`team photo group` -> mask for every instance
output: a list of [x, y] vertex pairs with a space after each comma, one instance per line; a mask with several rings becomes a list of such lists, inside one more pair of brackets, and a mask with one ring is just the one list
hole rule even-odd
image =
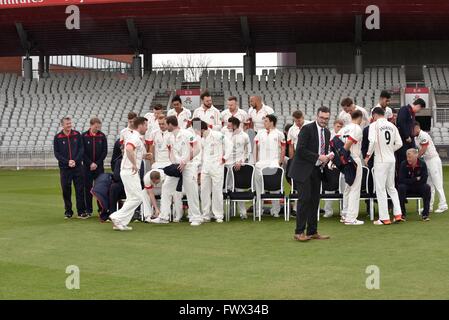
[[[351, 98], [341, 100], [341, 112], [335, 116], [326, 105], [316, 109], [316, 119], [305, 119], [300, 107], [292, 115], [292, 122], [282, 131], [277, 128], [277, 118], [273, 109], [264, 104], [260, 96], [251, 96], [248, 113], [239, 107], [238, 98], [228, 97], [224, 111], [220, 112], [213, 104], [211, 94], [205, 92], [200, 95], [201, 105], [192, 112], [183, 106], [181, 97], [173, 96], [169, 110], [161, 105], [154, 105], [146, 115], [128, 114], [128, 125], [121, 131], [115, 144], [111, 160], [112, 173], [105, 173], [105, 160], [108, 154], [106, 136], [101, 130], [101, 119], [91, 118], [89, 129], [82, 133], [75, 130], [70, 116], [64, 117], [60, 123], [62, 130], [54, 137], [54, 152], [59, 164], [66, 220], [74, 215], [71, 198], [72, 182], [75, 188], [77, 218], [86, 219], [93, 215], [93, 200], [97, 200], [100, 222], [111, 221], [114, 230], [123, 231], [132, 230], [130, 223], [137, 214], [147, 223], [162, 224], [181, 221], [186, 211], [191, 227], [214, 221], [221, 224], [226, 218], [225, 192], [254, 193], [253, 207], [247, 206], [251, 201], [238, 201], [235, 214], [245, 221], [250, 213], [255, 218], [264, 214], [265, 183], [281, 169], [282, 177], [291, 190], [297, 192], [296, 205], [291, 207], [284, 199], [271, 200], [270, 215], [276, 218], [291, 211], [297, 221], [293, 239], [300, 241], [331, 238], [318, 232], [319, 211], [327, 218], [333, 215], [332, 201], [325, 200], [324, 209], [320, 209], [320, 201], [324, 185], [333, 183], [342, 194], [340, 222], [348, 226], [364, 225], [364, 221], [359, 220], [361, 194], [366, 176], [364, 170], [370, 173], [378, 207], [378, 217], [374, 222], [375, 226], [405, 222], [407, 217], [406, 206], [409, 197], [420, 197], [424, 204], [419, 213], [423, 221], [428, 221], [437, 194], [439, 201], [434, 213], [443, 213], [448, 209], [443, 188], [443, 176], [442, 163], [430, 136], [415, 119], [415, 115], [427, 105], [421, 98], [395, 111], [389, 107], [391, 96], [388, 91], [382, 91], [377, 105], [364, 108], [355, 104]], [[245, 169], [250, 169], [251, 184], [244, 189], [235, 187], [236, 176]], [[330, 118], [336, 118], [332, 128], [328, 128]], [[286, 190], [269, 191], [276, 195]]]

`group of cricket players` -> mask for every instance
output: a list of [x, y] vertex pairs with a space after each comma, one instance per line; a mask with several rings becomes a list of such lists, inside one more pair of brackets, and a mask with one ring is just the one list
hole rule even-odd
[[[142, 207], [145, 221], [149, 223], [162, 224], [181, 221], [184, 212], [183, 199], [187, 201], [189, 223], [194, 227], [213, 220], [222, 224], [224, 216], [223, 190], [232, 186], [232, 174], [225, 175], [225, 166], [231, 172], [249, 164], [255, 166], [254, 183], [257, 203], [261, 202], [260, 195], [264, 194], [262, 168], [282, 167], [286, 170], [288, 159], [292, 159], [296, 149], [299, 132], [304, 125], [311, 122], [304, 119], [304, 115], [299, 109], [293, 113], [293, 124], [286, 132], [276, 129], [277, 119], [272, 108], [264, 104], [260, 96], [250, 96], [250, 108], [248, 112], [239, 108], [237, 97], [228, 97], [224, 111], [220, 112], [213, 104], [211, 95], [205, 91], [201, 96], [201, 106], [192, 112], [183, 106], [182, 100], [178, 95], [172, 98], [170, 111], [165, 112], [161, 106], [156, 107], [149, 113], [141, 117], [129, 118], [128, 126], [120, 132], [120, 142], [123, 148], [123, 157], [120, 174], [125, 188], [126, 198], [122, 208], [110, 215], [114, 230], [124, 231], [133, 229], [129, 226], [137, 207]], [[380, 217], [374, 223], [378, 225], [390, 224], [388, 195], [393, 205], [394, 222], [404, 221], [395, 184], [397, 154], [404, 145], [396, 124], [395, 114], [389, 106], [391, 95], [387, 92], [382, 92], [378, 105], [369, 112], [353, 103], [349, 97], [341, 102], [343, 108], [331, 131], [333, 137], [337, 136], [344, 142], [357, 166], [356, 176], [353, 185], [343, 185], [343, 209], [341, 213], [341, 222], [347, 225], [361, 225], [363, 221], [358, 220], [362, 175], [362, 167], [373, 161], [373, 172]], [[435, 212], [444, 212], [448, 209], [444, 193], [441, 161], [430, 136], [418, 127], [411, 138], [429, 168], [429, 183], [432, 188], [431, 209], [433, 205], [435, 189], [439, 196], [439, 207]], [[272, 217], [279, 217], [281, 209], [279, 201], [272, 201], [271, 213]], [[239, 202], [237, 210], [242, 220], [247, 218], [247, 208], [243, 202]], [[425, 106], [419, 103], [407, 106], [413, 115]], [[368, 139], [368, 150], [362, 156], [362, 141], [366, 134]], [[325, 206], [325, 217], [332, 216], [332, 205], [328, 202]], [[143, 190], [141, 184], [139, 172], [144, 165]], [[254, 215], [263, 214], [253, 208]]]

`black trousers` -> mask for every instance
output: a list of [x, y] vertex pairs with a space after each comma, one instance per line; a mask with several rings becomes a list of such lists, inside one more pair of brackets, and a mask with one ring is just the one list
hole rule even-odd
[[84, 166], [84, 188], [86, 207], [86, 212], [91, 213], [93, 212], [92, 199], [91, 188], [92, 190], [94, 180], [101, 174], [104, 173], [104, 167], [99, 165], [95, 171], [91, 171], [89, 166]]
[[429, 214], [430, 203], [431, 193], [431, 187], [427, 184], [417, 184], [413, 185], [399, 184], [398, 188], [399, 198], [401, 206], [402, 214], [406, 215], [405, 203], [407, 195], [415, 195], [419, 196], [423, 198], [424, 206], [422, 216], [428, 216]]
[[60, 169], [60, 180], [63, 196], [65, 208], [65, 215], [71, 216], [73, 215], [71, 195], [72, 187], [72, 181], [75, 187], [76, 203], [77, 211], [78, 215], [82, 214], [86, 212], [85, 203], [84, 190], [83, 171], [82, 166], [78, 166], [74, 168], [68, 168]]
[[307, 227], [306, 235], [313, 235], [317, 233], [317, 217], [320, 198], [320, 189], [322, 173], [319, 167], [315, 167], [307, 180], [303, 182], [295, 181], [298, 191], [298, 196], [296, 222], [297, 222], [296, 227], [295, 234], [299, 234], [304, 233]]
[[109, 209], [110, 213], [117, 211], [117, 202], [121, 199], [127, 198], [126, 197], [126, 195], [123, 183], [121, 182], [113, 182], [110, 187], [109, 192]]

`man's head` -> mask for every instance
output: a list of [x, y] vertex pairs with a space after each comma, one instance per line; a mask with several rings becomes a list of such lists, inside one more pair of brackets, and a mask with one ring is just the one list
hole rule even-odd
[[372, 117], [374, 121], [376, 121], [381, 118], [384, 118], [385, 114], [385, 113], [384, 109], [380, 107], [377, 107], [372, 110]]
[[300, 129], [303, 126], [304, 122], [304, 115], [302, 111], [298, 110], [293, 112], [292, 116], [294, 120], [294, 122]]
[[417, 113], [422, 110], [420, 109], [426, 108], [426, 104], [424, 100], [420, 98], [417, 98], [411, 105], [412, 109], [414, 113]]
[[199, 135], [202, 137], [205, 132], [209, 130], [208, 125], [205, 121], [203, 121], [199, 118], [193, 118], [192, 121], [192, 127], [197, 135]]
[[391, 95], [388, 91], [384, 90], [383, 90], [380, 95], [379, 102], [380, 106], [385, 109], [388, 105], [389, 106], [391, 99]]
[[262, 100], [261, 96], [251, 96], [250, 99], [250, 106], [254, 108], [258, 108], [262, 107]]
[[96, 133], [101, 130], [102, 123], [100, 119], [96, 117], [90, 119], [90, 131], [94, 133]]
[[150, 180], [151, 180], [153, 184], [158, 185], [161, 181], [161, 176], [159, 171], [152, 171], [150, 174]]
[[414, 126], [414, 135], [417, 136], [418, 136], [421, 130], [421, 127], [419, 122], [417, 121], [415, 121]]
[[72, 129], [72, 121], [71, 117], [67, 116], [60, 120], [60, 124], [63, 130], [63, 131], [68, 132]]
[[418, 157], [418, 151], [414, 148], [412, 148], [407, 150], [407, 160], [408, 164], [413, 166], [414, 165], [417, 163]]
[[163, 115], [163, 105], [161, 104], [157, 104], [153, 106], [153, 112], [156, 120], [157, 119], [158, 119], [160, 115]]
[[227, 99], [227, 106], [230, 112], [235, 112], [237, 109], [238, 108], [237, 99], [235, 96], [232, 96]]
[[133, 122], [133, 129], [137, 131], [142, 135], [144, 135], [146, 132], [148, 128], [147, 124], [148, 120], [146, 118], [142, 117], [136, 117]]
[[172, 98], [171, 104], [174, 109], [179, 110], [182, 108], [182, 100], [180, 96], [178, 95], [177, 95]]
[[166, 117], [164, 115], [160, 115], [158, 119], [157, 119], [159, 126], [160, 130], [164, 132], [167, 130], [167, 126]]
[[167, 129], [169, 132], [173, 132], [174, 130], [178, 129], [178, 120], [176, 116], [170, 116], [166, 118], [167, 128]]
[[348, 97], [349, 98], [345, 98], [341, 101], [341, 105], [342, 107], [345, 112], [351, 114], [355, 109], [355, 105], [352, 99]]
[[228, 129], [233, 130], [233, 131], [238, 129], [240, 126], [240, 120], [238, 118], [234, 117], [230, 117], [228, 120]]
[[343, 128], [344, 124], [344, 122], [342, 120], [338, 119], [334, 121], [333, 129], [334, 129], [335, 134], [339, 134], [337, 133]]
[[361, 124], [363, 119], [363, 115], [361, 111], [360, 110], [356, 110], [351, 114], [352, 122], [358, 125], [360, 125]]
[[316, 120], [319, 126], [323, 128], [327, 127], [330, 117], [330, 110], [328, 107], [322, 106], [317, 111], [317, 116]]
[[212, 107], [212, 98], [209, 92], [208, 91], [204, 91], [200, 96], [201, 101], [204, 106], [208, 109]]
[[131, 128], [133, 127], [133, 122], [136, 117], [137, 119], [137, 114], [134, 112], [129, 112], [127, 117], [128, 121], [128, 127]]
[[272, 114], [268, 115], [267, 115], [264, 120], [264, 125], [265, 129], [269, 130], [275, 128], [277, 123], [277, 117]]

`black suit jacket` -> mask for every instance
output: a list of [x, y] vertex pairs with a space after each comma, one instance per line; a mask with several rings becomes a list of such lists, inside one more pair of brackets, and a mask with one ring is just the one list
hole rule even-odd
[[[296, 149], [292, 164], [289, 171], [289, 175], [294, 181], [305, 182], [310, 176], [319, 157], [318, 151], [319, 149], [319, 140], [317, 126], [315, 121], [302, 127], [298, 137], [298, 140]], [[324, 129], [325, 141], [325, 145], [326, 155], [329, 151], [330, 131], [326, 128]]]

